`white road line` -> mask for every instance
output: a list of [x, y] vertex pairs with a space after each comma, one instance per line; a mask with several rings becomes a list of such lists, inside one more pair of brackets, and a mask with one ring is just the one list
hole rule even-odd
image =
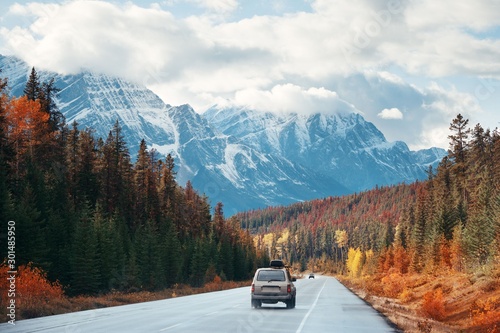
[[326, 284], [327, 280], [326, 279], [323, 285], [314, 302], [311, 307], [307, 313], [304, 317], [299, 326], [296, 332], [297, 333], [301, 333], [302, 329], [310, 314], [313, 310], [315, 307], [318, 301], [320, 295], [324, 288]]
[[162, 332], [176, 327], [181, 325], [181, 323], [180, 323], [173, 325], [160, 330], [159, 332]]

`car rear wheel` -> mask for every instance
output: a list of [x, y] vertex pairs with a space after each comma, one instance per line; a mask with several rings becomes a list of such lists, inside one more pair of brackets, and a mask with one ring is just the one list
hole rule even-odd
[[251, 304], [252, 306], [252, 307], [256, 308], [256, 309], [261, 307], [261, 305], [262, 305], [260, 300], [252, 300]]

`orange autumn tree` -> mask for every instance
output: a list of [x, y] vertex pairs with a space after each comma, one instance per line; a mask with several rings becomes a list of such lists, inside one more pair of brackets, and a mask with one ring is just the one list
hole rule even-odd
[[50, 142], [50, 132], [48, 124], [50, 115], [42, 111], [40, 102], [37, 100], [30, 100], [25, 96], [17, 98], [13, 98], [6, 106], [7, 136], [12, 143], [15, 151], [16, 160], [14, 168], [18, 173], [21, 167], [22, 158], [34, 160], [38, 157], [37, 150]]

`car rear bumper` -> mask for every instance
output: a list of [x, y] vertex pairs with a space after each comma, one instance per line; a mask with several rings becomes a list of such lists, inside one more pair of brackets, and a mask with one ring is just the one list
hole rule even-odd
[[251, 299], [254, 300], [259, 300], [280, 301], [284, 301], [289, 300], [293, 298], [293, 295], [291, 294], [282, 295], [256, 294], [252, 294]]

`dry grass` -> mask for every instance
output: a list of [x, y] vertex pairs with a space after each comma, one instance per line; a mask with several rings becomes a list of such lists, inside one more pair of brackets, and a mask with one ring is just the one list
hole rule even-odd
[[471, 275], [447, 272], [432, 275], [422, 274], [407, 274], [398, 276], [391, 274], [352, 279], [345, 277], [338, 277], [344, 284], [370, 303], [379, 311], [385, 314], [388, 318], [405, 332], [449, 332], [500, 333], [500, 277], [495, 275], [487, 276], [483, 274]]

